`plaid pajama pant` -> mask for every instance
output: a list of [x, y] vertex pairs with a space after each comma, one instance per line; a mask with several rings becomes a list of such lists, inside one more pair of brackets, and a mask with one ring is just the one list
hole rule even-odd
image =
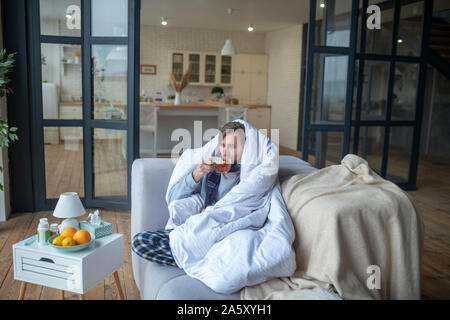
[[169, 234], [173, 229], [167, 230], [160, 230], [151, 232], [149, 231], [139, 233], [134, 236], [132, 242], [132, 250], [144, 259], [164, 265], [174, 266], [178, 267], [172, 255], [171, 250], [169, 244]]

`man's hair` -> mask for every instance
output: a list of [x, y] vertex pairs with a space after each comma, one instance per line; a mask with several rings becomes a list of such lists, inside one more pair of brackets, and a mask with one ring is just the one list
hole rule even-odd
[[222, 138], [225, 138], [226, 134], [229, 133], [234, 132], [238, 130], [242, 130], [243, 133], [245, 138], [245, 126], [242, 124], [238, 122], [228, 122], [220, 129], [221, 135], [222, 133]]

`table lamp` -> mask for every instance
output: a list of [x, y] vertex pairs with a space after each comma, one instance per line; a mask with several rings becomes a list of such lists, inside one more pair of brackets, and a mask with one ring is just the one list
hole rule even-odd
[[74, 218], [81, 216], [85, 214], [85, 210], [81, 201], [77, 193], [75, 192], [67, 192], [61, 194], [58, 201], [52, 216], [59, 218], [66, 218], [62, 222], [59, 227], [59, 231], [61, 232], [67, 227], [72, 227], [79, 231], [79, 222]]

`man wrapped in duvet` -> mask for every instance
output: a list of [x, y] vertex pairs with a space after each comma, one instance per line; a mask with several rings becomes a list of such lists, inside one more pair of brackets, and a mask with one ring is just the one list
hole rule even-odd
[[[260, 283], [275, 277], [289, 276], [294, 272], [296, 265], [292, 244], [294, 237], [293, 226], [281, 196], [278, 178], [279, 157], [277, 147], [268, 138], [242, 119], [225, 124], [218, 135], [201, 148], [186, 150], [178, 160], [170, 180], [166, 196], [169, 210], [169, 218], [165, 230], [137, 233], [133, 239], [132, 248], [139, 256], [154, 262], [181, 268], [190, 276], [198, 279], [215, 291], [221, 293], [232, 293], [246, 286]], [[222, 163], [217, 163], [217, 154], [220, 154]]]

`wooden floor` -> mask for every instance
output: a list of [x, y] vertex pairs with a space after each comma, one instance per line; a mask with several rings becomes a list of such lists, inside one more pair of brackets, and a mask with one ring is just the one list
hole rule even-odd
[[428, 157], [422, 157], [419, 161], [419, 166], [417, 186], [417, 190], [409, 192], [417, 202], [422, 211], [425, 227], [424, 250], [422, 269], [422, 295], [424, 299], [450, 299], [450, 161]]
[[[450, 299], [450, 160], [422, 157], [419, 163], [418, 190], [410, 192], [421, 208], [425, 226], [425, 240], [422, 270], [422, 298], [427, 299]], [[35, 234], [37, 225], [40, 218], [47, 217], [50, 222], [59, 222], [49, 212], [29, 213], [13, 214], [7, 222], [0, 222], [0, 299], [18, 299], [20, 283], [13, 279], [12, 252], [12, 244]], [[113, 231], [121, 233], [125, 235], [124, 258], [124, 266], [118, 271], [126, 299], [139, 299], [139, 293], [134, 281], [132, 273], [130, 239], [131, 228], [130, 211], [101, 210], [102, 218], [113, 224]], [[85, 299], [119, 299], [112, 275], [91, 290], [85, 295]], [[58, 290], [35, 285], [29, 285], [24, 299], [60, 299]], [[72, 180], [54, 172], [53, 177], [56, 186], [66, 183], [57, 180]], [[301, 155], [287, 149], [280, 148], [280, 154]], [[78, 295], [67, 292], [66, 299], [78, 299]], [[104, 188], [109, 188], [113, 180], [109, 178], [104, 182]], [[70, 168], [70, 164], [59, 163], [61, 167]], [[115, 190], [104, 189], [108, 192], [115, 192]], [[65, 161], [74, 161], [67, 157]], [[93, 211], [88, 209], [87, 213]], [[65, 170], [61, 172], [69, 172]]]

